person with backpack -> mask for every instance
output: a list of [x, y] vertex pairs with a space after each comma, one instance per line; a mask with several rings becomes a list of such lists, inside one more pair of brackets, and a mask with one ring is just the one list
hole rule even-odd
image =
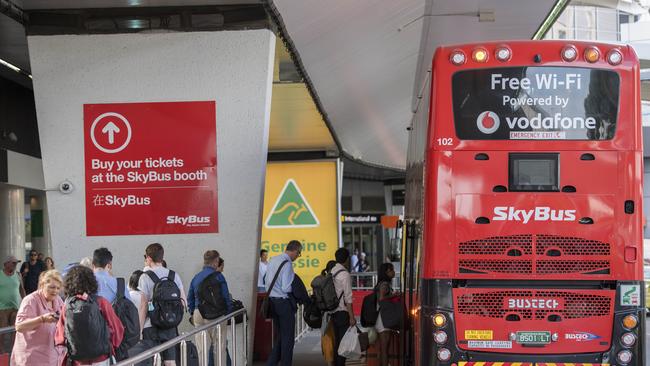
[[335, 290], [339, 297], [337, 306], [333, 311], [331, 316], [335, 337], [334, 349], [336, 353], [335, 362], [336, 366], [344, 366], [347, 358], [338, 355], [338, 349], [342, 339], [348, 329], [357, 325], [353, 310], [353, 302], [351, 277], [349, 272], [350, 262], [350, 252], [345, 248], [339, 248], [335, 253], [335, 258], [337, 263], [332, 269], [332, 274]]
[[[194, 325], [198, 327], [229, 313], [232, 311], [232, 300], [230, 296], [227, 283], [220, 270], [220, 255], [218, 251], [214, 250], [207, 250], [203, 256], [203, 269], [195, 275], [191, 282], [188, 294], [188, 309]], [[217, 360], [219, 347], [221, 347], [222, 365], [225, 365], [227, 361], [226, 337], [228, 328], [222, 325], [221, 330], [221, 344], [218, 343], [219, 339], [216, 328], [211, 329], [208, 333], [209, 343], [212, 347], [213, 359]], [[198, 334], [196, 342], [199, 355], [203, 353], [203, 344]]]
[[[147, 344], [158, 345], [172, 339], [178, 335], [177, 328], [181, 321], [185, 312], [185, 305], [187, 301], [180, 276], [172, 270], [163, 267], [164, 249], [160, 243], [151, 243], [145, 250], [144, 258], [145, 266], [137, 287], [144, 294], [147, 305], [147, 315], [142, 332], [142, 338]], [[162, 352], [162, 356], [165, 366], [176, 366], [176, 348], [172, 347]]]
[[[93, 252], [92, 265], [94, 274], [98, 284], [98, 295], [104, 298], [111, 303], [115, 300], [117, 292], [117, 279], [111, 275], [113, 255], [105, 246], [97, 249]], [[128, 288], [125, 287], [122, 292], [124, 297], [129, 300], [131, 300]]]
[[279, 363], [283, 366], [288, 366], [292, 365], [294, 341], [295, 335], [295, 315], [297, 307], [291, 296], [293, 282], [295, 274], [291, 263], [301, 256], [302, 244], [296, 240], [291, 240], [287, 245], [285, 252], [272, 258], [269, 262], [266, 275], [266, 290], [271, 304], [274, 332], [277, 336], [274, 339], [274, 343], [272, 351], [267, 362], [267, 366], [275, 366]]
[[141, 327], [138, 309], [131, 298], [124, 278], [116, 278], [111, 275], [113, 255], [107, 248], [102, 247], [94, 250], [92, 262], [93, 271], [98, 284], [98, 295], [104, 298], [112, 304], [114, 310], [125, 329], [123, 342], [115, 352], [115, 358], [119, 361], [128, 358], [128, 349], [136, 345], [140, 339], [141, 333]]
[[392, 338], [394, 333], [398, 331], [398, 329], [390, 329], [384, 326], [380, 305], [381, 301], [389, 298], [394, 295], [391, 284], [395, 274], [393, 263], [384, 263], [379, 267], [378, 278], [378, 283], [375, 289], [376, 296], [378, 315], [374, 326], [378, 334], [379, 345], [377, 346], [378, 350], [378, 360], [380, 366], [388, 366], [389, 357], [388, 356]]
[[147, 312], [147, 302], [143, 292], [138, 289], [139, 280], [141, 276], [144, 272], [141, 270], [135, 270], [131, 275], [129, 279], [129, 294], [132, 301], [135, 305], [138, 310], [140, 328], [142, 332]]
[[67, 297], [63, 306], [56, 328], [54, 340], [56, 345], [65, 346], [68, 351], [60, 366], [78, 366], [82, 365], [103, 366], [108, 366], [115, 351], [121, 345], [124, 334], [124, 328], [120, 320], [115, 313], [111, 304], [104, 298], [97, 295], [98, 284], [93, 273], [88, 267], [77, 266], [69, 270], [64, 280], [64, 287]]

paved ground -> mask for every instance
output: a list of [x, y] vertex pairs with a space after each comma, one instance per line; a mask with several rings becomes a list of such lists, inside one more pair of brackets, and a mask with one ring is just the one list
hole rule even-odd
[[[305, 336], [300, 342], [296, 344], [294, 352], [294, 360], [293, 365], [298, 366], [327, 366], [327, 364], [322, 357], [320, 345], [320, 333], [317, 331], [312, 331]], [[646, 348], [646, 365], [650, 366], [650, 317], [646, 321]], [[347, 365], [352, 366], [365, 364], [363, 360], [355, 362], [347, 362]], [[262, 366], [266, 363], [255, 363], [254, 366]]]

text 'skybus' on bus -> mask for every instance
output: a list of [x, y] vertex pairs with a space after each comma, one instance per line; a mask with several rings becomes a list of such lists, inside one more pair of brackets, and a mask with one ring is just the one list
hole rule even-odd
[[630, 47], [595, 43], [548, 41], [514, 41], [440, 47], [435, 53], [431, 75], [424, 83], [425, 94], [413, 121], [409, 145], [403, 279], [411, 329], [405, 333], [405, 356], [416, 365], [472, 366], [479, 362], [499, 362], [543, 365], [569, 363], [640, 365], [644, 363], [644, 329], [642, 229], [642, 187], [643, 167], [638, 58]]

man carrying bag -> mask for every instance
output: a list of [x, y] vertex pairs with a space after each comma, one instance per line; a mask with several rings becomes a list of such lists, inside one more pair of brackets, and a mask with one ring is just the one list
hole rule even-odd
[[273, 257], [269, 262], [266, 276], [273, 279], [266, 289], [268, 296], [267, 304], [262, 303], [262, 311], [269, 315], [268, 308], [270, 306], [270, 314], [272, 314], [275, 337], [272, 351], [267, 362], [267, 366], [276, 366], [280, 364], [283, 366], [290, 366], [292, 362], [295, 331], [295, 321], [296, 305], [292, 298], [292, 285], [295, 275], [291, 262], [295, 261], [301, 255], [302, 245], [296, 240], [292, 240], [288, 244], [284, 253], [280, 255]]

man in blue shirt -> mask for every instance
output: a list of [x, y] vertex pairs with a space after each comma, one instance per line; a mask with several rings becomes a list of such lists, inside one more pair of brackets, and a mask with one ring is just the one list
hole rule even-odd
[[[112, 303], [115, 299], [117, 292], [117, 279], [111, 275], [113, 255], [107, 248], [102, 247], [94, 250], [92, 264], [95, 277], [98, 283], [98, 291], [97, 295], [102, 297]], [[128, 287], [125, 282], [124, 297], [131, 300]]]
[[[204, 319], [199, 311], [196, 311], [200, 302], [199, 295], [199, 289], [200, 285], [207, 277], [216, 272], [219, 267], [220, 253], [215, 250], [209, 250], [204, 253], [204, 267], [191, 281], [188, 296], [188, 308], [194, 325], [198, 327], [213, 320]], [[216, 328], [211, 329], [208, 333], [212, 347], [214, 360], [218, 360], [218, 347], [221, 347], [222, 365], [226, 365], [227, 360], [226, 337], [228, 327], [222, 325], [221, 330], [221, 337], [222, 341], [219, 345], [219, 339]], [[225, 278], [221, 273], [216, 273], [216, 279], [220, 282], [221, 293], [226, 305], [227, 313], [232, 312], [232, 301]], [[198, 334], [196, 342], [198, 354], [202, 354], [203, 343]]]
[[291, 263], [301, 256], [302, 246], [300, 242], [296, 240], [292, 240], [288, 244], [283, 254], [273, 257], [269, 262], [266, 274], [266, 279], [265, 283], [267, 292], [271, 302], [274, 330], [275, 334], [279, 335], [274, 338], [274, 343], [272, 352], [267, 362], [267, 366], [277, 366], [279, 362], [283, 366], [290, 366], [292, 362], [295, 333], [295, 321], [296, 305], [290, 295], [292, 291], [292, 284], [295, 274]]

